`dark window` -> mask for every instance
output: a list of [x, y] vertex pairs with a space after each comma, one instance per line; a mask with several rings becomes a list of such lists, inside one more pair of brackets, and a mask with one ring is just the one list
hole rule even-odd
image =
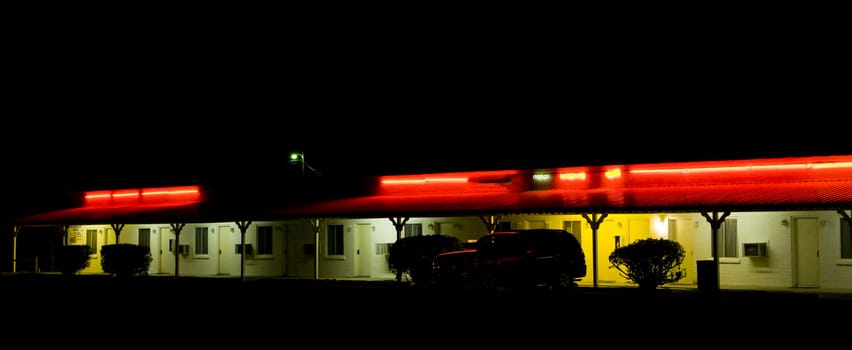
[[273, 226], [257, 226], [257, 254], [264, 255], [269, 255], [273, 254]]
[[344, 255], [344, 225], [328, 225], [327, 230], [327, 255]]
[[405, 224], [403, 229], [402, 236], [403, 238], [408, 237], [418, 236], [422, 236], [422, 224], [420, 223], [415, 223], [411, 224]]
[[737, 234], [737, 219], [726, 219], [718, 232], [718, 257], [738, 257]]
[[842, 219], [840, 221], [840, 231], [841, 259], [852, 259], [852, 233], [850, 229], [850, 225], [848, 220]]
[[196, 227], [195, 230], [195, 255], [208, 255], [208, 227]]
[[138, 231], [138, 244], [139, 246], [150, 247], [150, 239], [151, 229], [149, 228], [140, 228]]

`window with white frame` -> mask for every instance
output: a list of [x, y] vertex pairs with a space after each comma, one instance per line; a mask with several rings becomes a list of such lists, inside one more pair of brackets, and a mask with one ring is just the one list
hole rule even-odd
[[582, 240], [581, 229], [582, 225], [581, 221], [577, 220], [573, 220], [571, 221], [563, 221], [563, 228], [574, 236], [582, 246]]
[[207, 227], [195, 227], [195, 247], [194, 251], [195, 255], [208, 255], [208, 248], [209, 236]]
[[737, 232], [737, 219], [726, 219], [719, 229], [717, 237], [718, 239], [717, 252], [719, 257], [729, 257], [734, 258], [738, 257]]
[[852, 230], [850, 230], [850, 225], [849, 220], [842, 218], [840, 220], [840, 237], [841, 255], [841, 259], [852, 259]]
[[407, 237], [422, 236], [422, 223], [412, 223], [410, 224], [404, 224], [402, 235], [403, 238]]
[[86, 242], [90, 249], [90, 254], [94, 255], [99, 253], [98, 250], [98, 239], [97, 230], [95, 229], [87, 229], [86, 232]]
[[389, 254], [390, 248], [393, 244], [394, 243], [376, 243], [376, 248], [375, 246], [376, 251], [376, 255], [385, 255]]
[[151, 229], [149, 228], [139, 228], [138, 233], [138, 244], [139, 246], [148, 247], [150, 248], [150, 239]]
[[265, 225], [267, 226], [257, 226], [256, 234], [257, 234], [256, 240], [257, 244], [257, 255], [273, 255], [273, 226]]
[[327, 226], [326, 241], [327, 255], [344, 255], [344, 226], [339, 224], [331, 224]]

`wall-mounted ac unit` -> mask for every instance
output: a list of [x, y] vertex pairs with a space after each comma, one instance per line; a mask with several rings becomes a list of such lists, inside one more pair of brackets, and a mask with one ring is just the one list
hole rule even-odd
[[182, 255], [188, 255], [190, 252], [190, 246], [187, 244], [180, 244], [179, 247], [178, 252]]
[[757, 242], [755, 243], [743, 243], [743, 257], [767, 257], [767, 242]]
[[312, 256], [316, 253], [315, 252], [314, 244], [304, 244], [303, 247], [303, 254], [308, 256]]
[[[253, 249], [252, 244], [248, 243], [250, 244], [245, 244], [245, 247], [246, 255], [253, 255]], [[243, 249], [241, 244], [236, 244], [235, 247], [235, 254], [242, 254]]]

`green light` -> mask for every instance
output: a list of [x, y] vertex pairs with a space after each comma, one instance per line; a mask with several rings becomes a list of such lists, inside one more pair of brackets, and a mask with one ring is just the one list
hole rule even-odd
[[300, 163], [301, 167], [301, 174], [304, 175], [305, 171], [305, 158], [304, 153], [298, 152], [291, 152], [290, 155], [290, 163]]

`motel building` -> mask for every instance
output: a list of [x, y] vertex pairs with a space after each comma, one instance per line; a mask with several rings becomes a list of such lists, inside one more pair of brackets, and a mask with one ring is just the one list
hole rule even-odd
[[661, 238], [677, 241], [685, 248], [685, 278], [668, 287], [692, 288], [708, 281], [718, 289], [774, 289], [787, 288], [852, 289], [852, 155], [597, 166], [563, 168], [398, 175], [372, 178], [358, 191], [346, 191], [346, 195], [288, 198], [285, 191], [259, 205], [241, 205], [239, 196], [214, 196], [215, 189], [199, 186], [126, 189], [102, 189], [81, 193], [78, 206], [16, 218], [14, 224], [15, 242], [14, 271], [32, 271], [46, 265], [32, 262], [46, 257], [17, 246], [31, 234], [56, 233], [56, 245], [89, 245], [94, 253], [84, 274], [101, 274], [100, 247], [118, 242], [148, 246], [153, 257], [148, 274], [169, 276], [280, 277], [314, 279], [362, 278], [367, 279], [394, 279], [387, 262], [389, 247], [399, 238], [418, 235], [449, 235], [468, 242], [490, 232], [526, 228], [563, 228], [578, 238], [585, 253], [588, 272], [580, 286], [632, 286], [609, 265], [608, 256], [616, 248], [644, 238]]

